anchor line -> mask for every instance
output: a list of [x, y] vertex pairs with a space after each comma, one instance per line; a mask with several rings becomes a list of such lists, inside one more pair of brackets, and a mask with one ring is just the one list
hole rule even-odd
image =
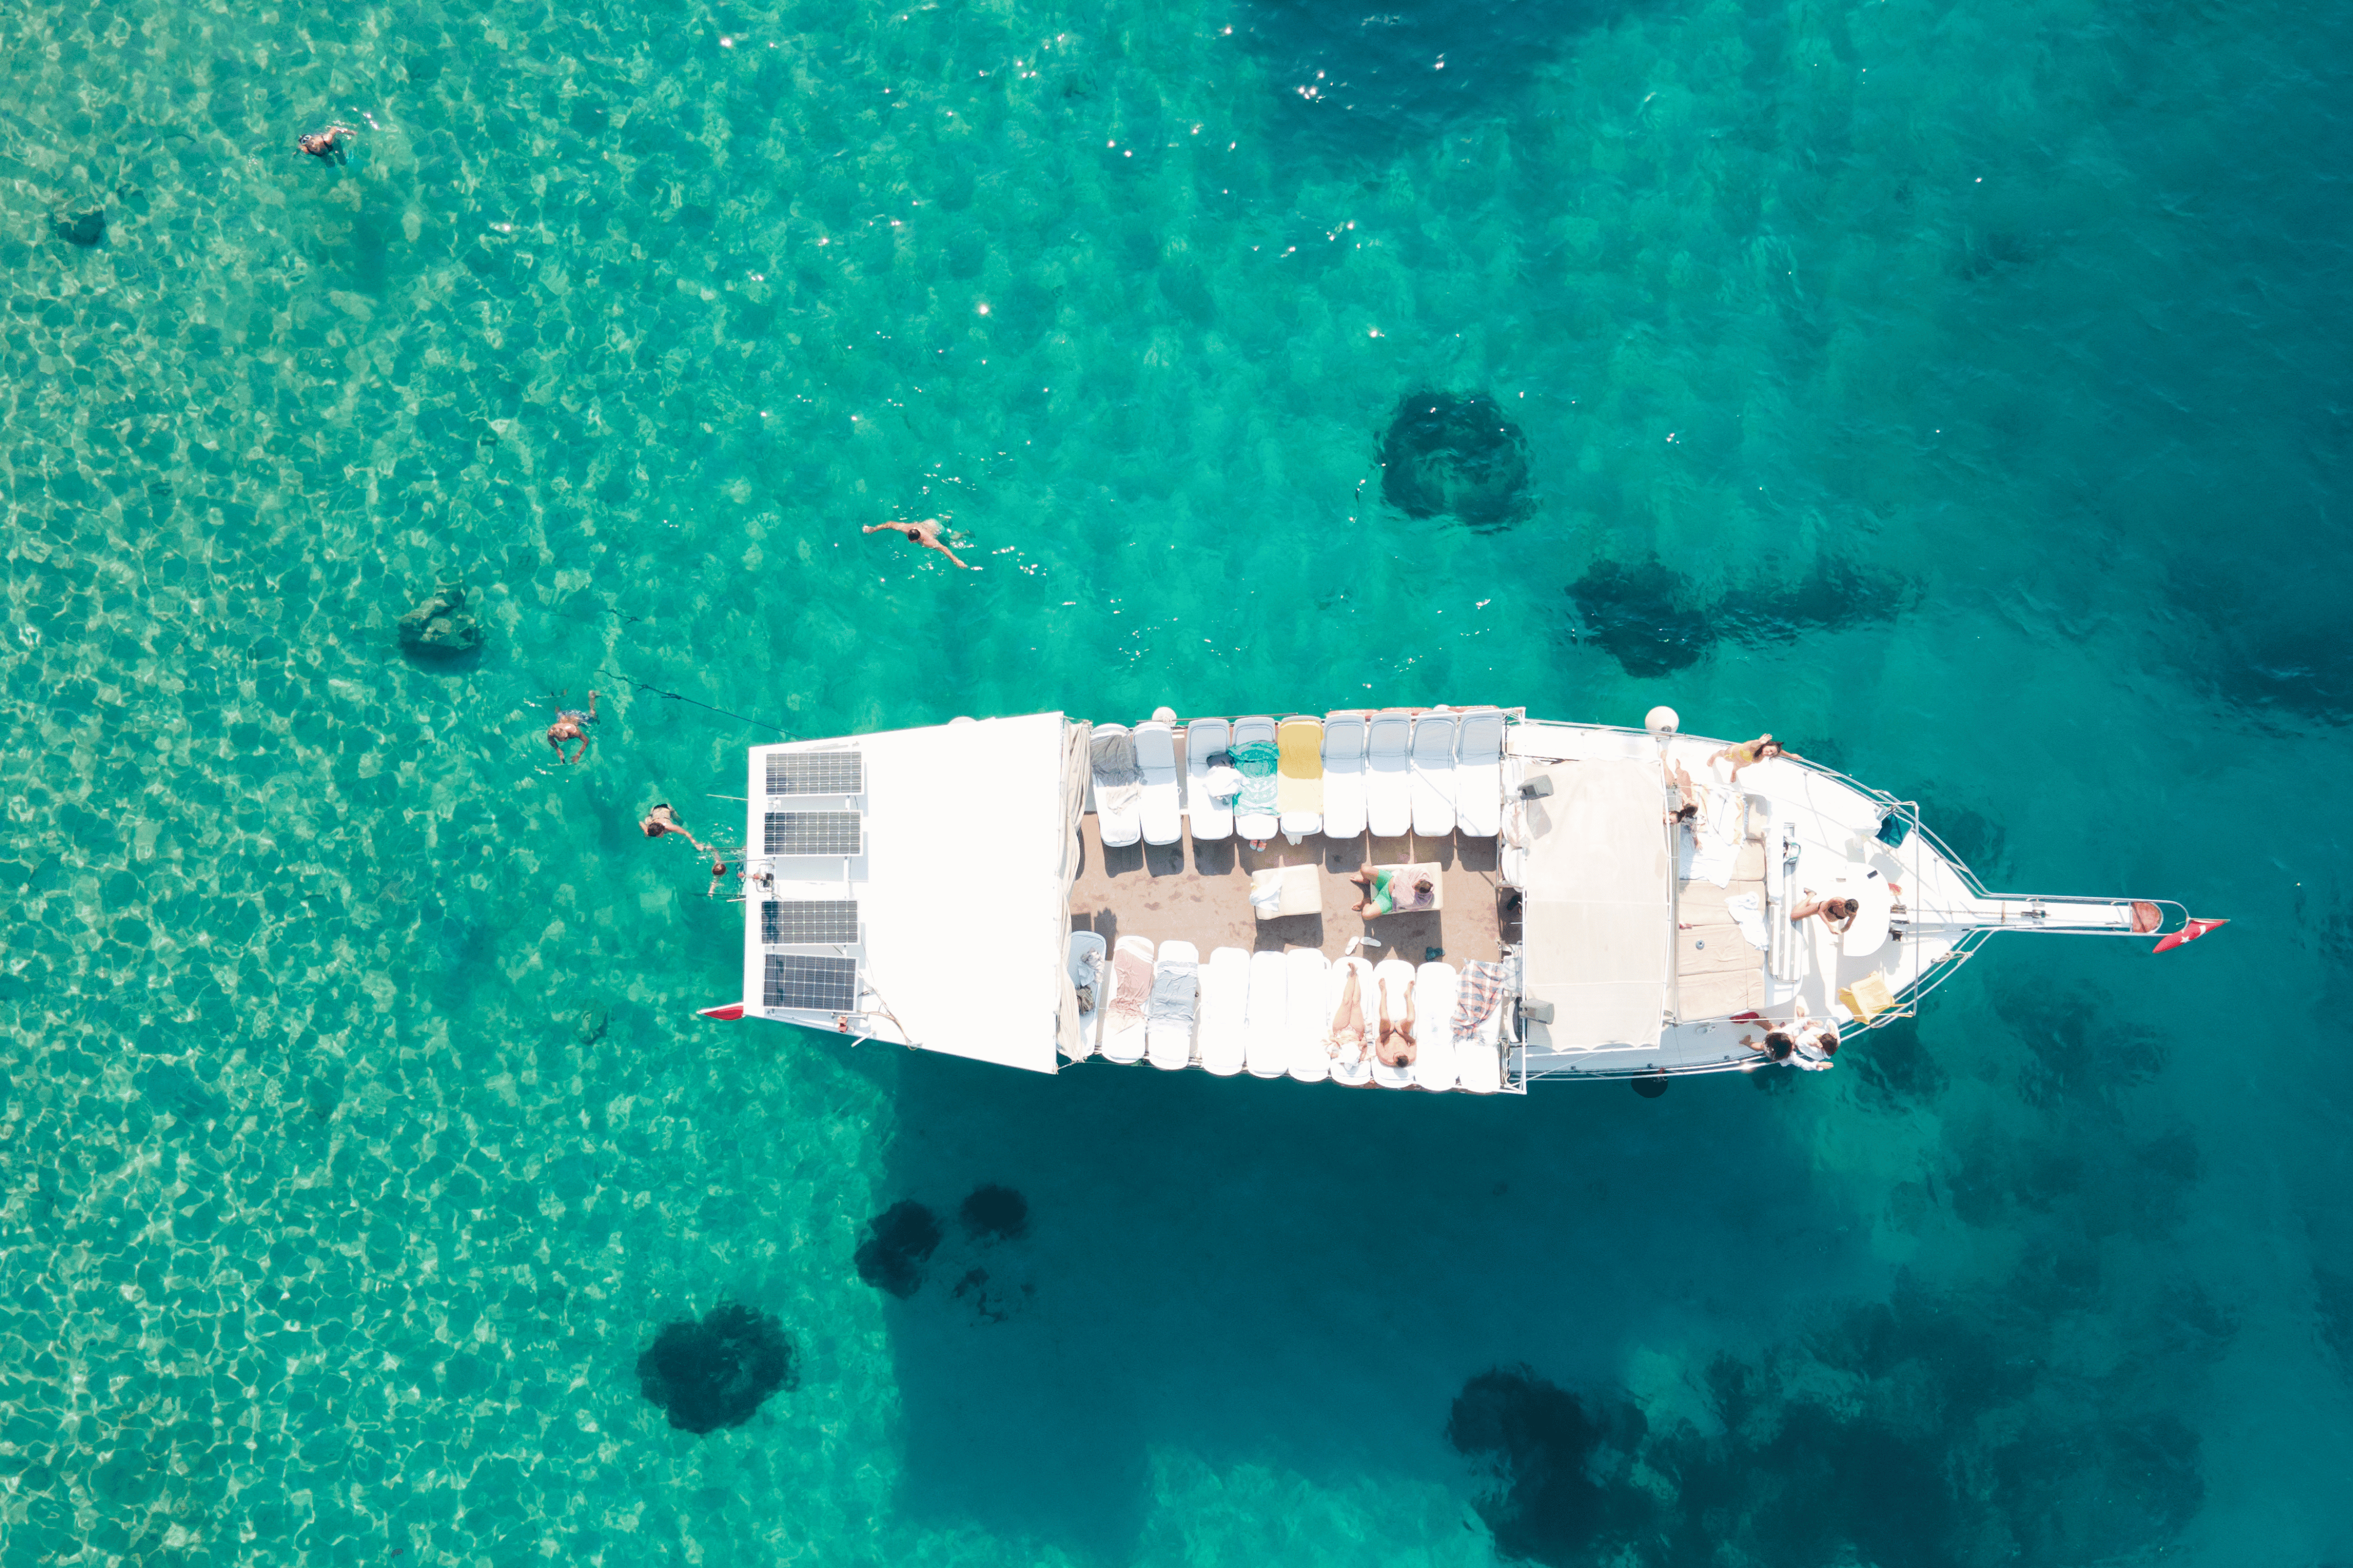
[[667, 700], [683, 702], [761, 728], [774, 731], [789, 742], [792, 738], [787, 731], [771, 722], [738, 713], [678, 692], [664, 689], [609, 667], [600, 667], [600, 672], [625, 682], [635, 689]]

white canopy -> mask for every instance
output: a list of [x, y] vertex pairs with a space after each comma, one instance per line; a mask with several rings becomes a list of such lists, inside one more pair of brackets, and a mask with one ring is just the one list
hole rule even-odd
[[[1072, 758], [1084, 759], [1083, 737], [1058, 712], [754, 749], [751, 754], [749, 826], [752, 869], [769, 868], [777, 879], [772, 896], [755, 889], [746, 903], [745, 1011], [828, 1028], [833, 1016], [761, 1006], [767, 956], [761, 926], [764, 898], [857, 900], [863, 987], [854, 1032], [976, 1059], [1051, 1073], [1064, 993], [1069, 851], [1083, 783], [1071, 789]], [[864, 854], [846, 858], [763, 857], [765, 816], [809, 803], [765, 795], [769, 755], [853, 749], [862, 755], [862, 797], [823, 804], [862, 806]]]
[[1522, 992], [1530, 1000], [1552, 1003], [1556, 1013], [1551, 1024], [1528, 1023], [1526, 1046], [1530, 1056], [1605, 1048], [1655, 1047], [1662, 1030], [1671, 951], [1670, 877], [1672, 871], [1662, 820], [1660, 770], [1655, 757], [1592, 757], [1528, 766], [1527, 778], [1549, 777], [1555, 794], [1527, 805], [1528, 842], [1524, 881]]

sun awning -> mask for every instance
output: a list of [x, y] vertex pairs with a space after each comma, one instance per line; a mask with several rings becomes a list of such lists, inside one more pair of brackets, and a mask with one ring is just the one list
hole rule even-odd
[[[777, 879], [772, 896], [755, 891], [747, 907], [745, 1004], [767, 1016], [829, 1028], [832, 1016], [812, 1016], [810, 1008], [761, 1006], [777, 946], [763, 941], [761, 904], [767, 899], [854, 900], [861, 943], [834, 950], [855, 956], [860, 1012], [851, 1020], [855, 1033], [993, 1063], [1052, 1072], [1065, 978], [1071, 724], [1060, 713], [874, 733], [811, 744], [755, 748], [752, 757], [751, 843], [756, 869], [765, 843], [798, 848], [803, 841], [769, 826], [768, 818], [806, 801], [765, 796], [770, 757], [853, 747], [860, 758], [860, 795], [831, 804], [860, 813], [862, 833], [839, 836], [855, 853], [826, 857], [781, 854], [764, 862]], [[827, 980], [815, 950], [787, 948], [790, 962]], [[804, 834], [811, 811], [795, 810], [789, 834]]]
[[1524, 873], [1522, 993], [1530, 1000], [1553, 1004], [1553, 1021], [1526, 1025], [1529, 1058], [1603, 1048], [1655, 1047], [1662, 1030], [1670, 962], [1670, 859], [1662, 825], [1659, 764], [1648, 757], [1639, 761], [1600, 758], [1532, 765], [1526, 777], [1549, 777], [1555, 793], [1527, 805], [1529, 843]]

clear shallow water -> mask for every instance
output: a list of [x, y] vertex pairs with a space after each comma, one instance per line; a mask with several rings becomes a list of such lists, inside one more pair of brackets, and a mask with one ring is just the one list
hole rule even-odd
[[[1924, 6], [1849, 6], [984, 9], [369, 8], [239, 16], [140, 5], [16, 10], [0, 123], [7, 534], [5, 1290], [0, 1289], [0, 1523], [8, 1562], [586, 1562], [1573, 1563], [1624, 1547], [1644, 1563], [2341, 1562], [2353, 1314], [2340, 1047], [2351, 915], [2328, 785], [2345, 761], [2347, 78], [2343, 19], [2282, 7]], [[1681, 1085], [1658, 1103], [1604, 1088], [1466, 1105], [1099, 1070], [1047, 1082], [691, 1019], [731, 991], [733, 910], [632, 826], [653, 799], [722, 824], [757, 718], [807, 733], [1057, 706], [1104, 716], [1356, 700], [1499, 700], [1620, 721], [1665, 699], [1699, 731], [1760, 728], [1905, 793], [1997, 884], [2173, 895], [2239, 924], [2162, 962], [2119, 944], [1997, 945], [1905, 1031], [1819, 1082]], [[1424, 390], [1492, 396], [1528, 457], [1519, 521], [1483, 531], [1384, 505], [1376, 453], [1403, 400]], [[635, 1360], [662, 1325], [734, 1300], [778, 1316], [797, 1376], [748, 1426], [694, 1437], [638, 1395]], [[470, 669], [425, 670], [396, 653], [392, 622], [440, 580], [466, 582], [491, 635]], [[904, 1197], [943, 1214], [949, 1235], [903, 1303], [857, 1278], [863, 1222]], [[549, 691], [607, 693], [590, 766], [558, 773], [537, 740]], [[855, 531], [910, 508], [950, 514], [978, 574]], [[1029, 1234], [984, 1246], [952, 1216], [988, 1180], [1028, 1196]], [[330, 116], [366, 129], [346, 169], [296, 159], [291, 136]], [[49, 226], [103, 203], [105, 243], [79, 248]]]

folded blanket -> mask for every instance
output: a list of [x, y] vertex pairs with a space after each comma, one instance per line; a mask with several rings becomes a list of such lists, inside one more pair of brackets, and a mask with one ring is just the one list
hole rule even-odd
[[1132, 810], [1140, 803], [1143, 783], [1132, 733], [1116, 732], [1094, 735], [1091, 741], [1091, 760], [1099, 816], [1117, 816]]
[[1458, 984], [1455, 1008], [1451, 1024], [1451, 1033], [1457, 1041], [1472, 1039], [1500, 1004], [1506, 974], [1502, 963], [1477, 960], [1464, 966]]
[[1725, 902], [1725, 911], [1738, 928], [1743, 937], [1760, 951], [1768, 949], [1769, 938], [1765, 923], [1761, 901], [1757, 894], [1751, 892], [1727, 898]]
[[1198, 965], [1181, 962], [1162, 966], [1151, 987], [1147, 1021], [1154, 1024], [1189, 1024], [1194, 1018], [1198, 989]]
[[1098, 784], [1141, 783], [1141, 774], [1132, 733], [1120, 731], [1095, 733], [1091, 740], [1091, 760], [1094, 779]]
[[1118, 952], [1113, 958], [1114, 992], [1107, 1016], [1107, 1027], [1114, 1035], [1142, 1020], [1154, 990], [1154, 973], [1151, 961], [1131, 952]]

